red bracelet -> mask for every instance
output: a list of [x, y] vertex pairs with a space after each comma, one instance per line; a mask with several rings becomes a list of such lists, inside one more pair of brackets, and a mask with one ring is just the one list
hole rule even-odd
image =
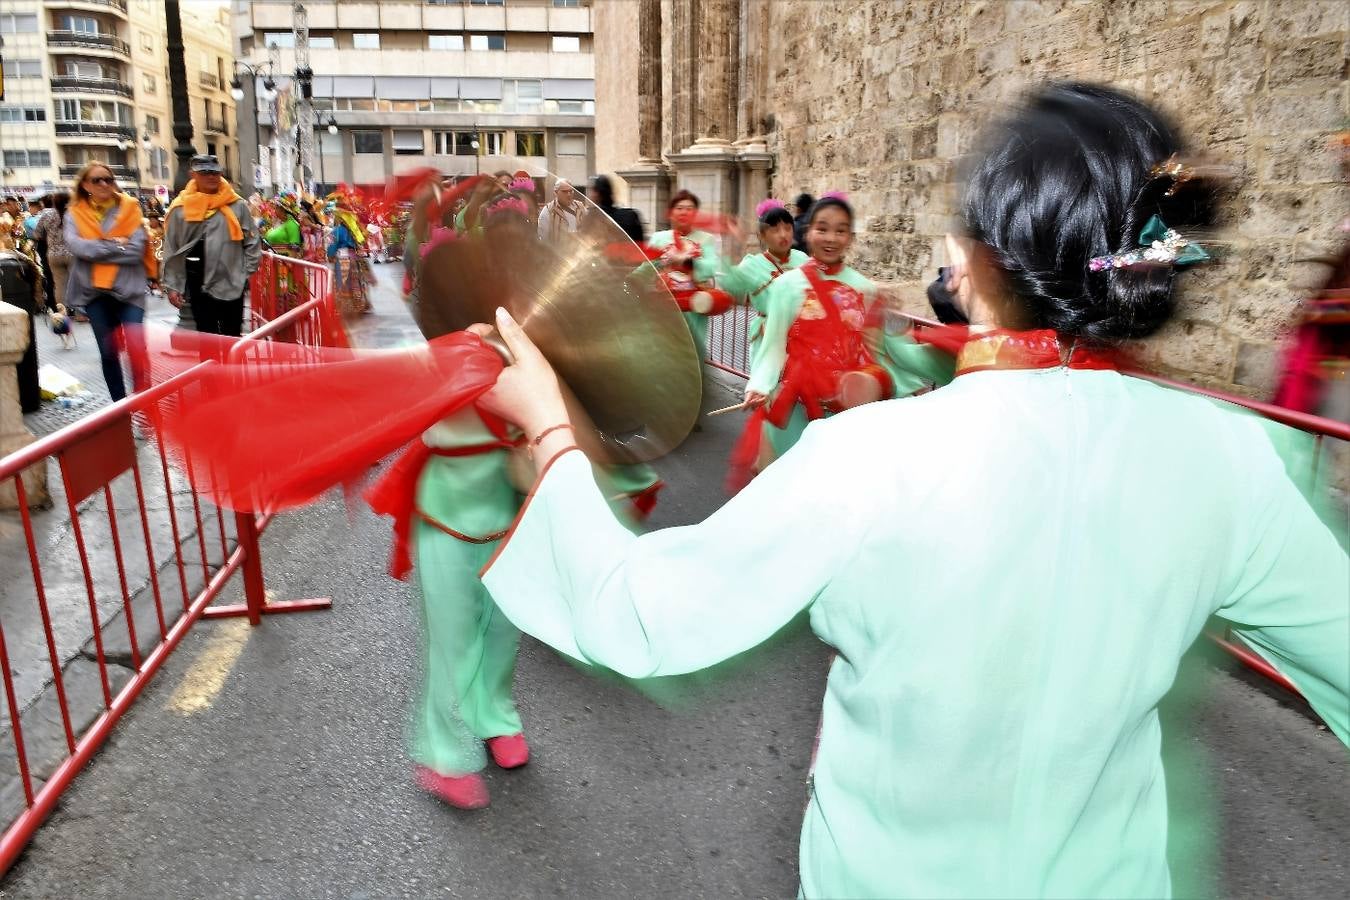
[[573, 426], [569, 423], [560, 423], [549, 427], [539, 433], [530, 443], [531, 448], [539, 446], [543, 439], [553, 432], [564, 429], [572, 429]]

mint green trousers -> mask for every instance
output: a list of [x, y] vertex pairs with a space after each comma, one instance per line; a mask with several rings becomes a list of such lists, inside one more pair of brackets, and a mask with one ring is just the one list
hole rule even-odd
[[474, 544], [461, 541], [420, 520], [415, 526], [416, 572], [422, 598], [424, 671], [420, 694], [413, 708], [409, 742], [413, 761], [444, 775], [456, 776], [480, 771], [487, 764], [482, 739], [519, 733], [524, 730], [511, 693], [520, 633], [498, 609], [477, 575], [500, 543]]

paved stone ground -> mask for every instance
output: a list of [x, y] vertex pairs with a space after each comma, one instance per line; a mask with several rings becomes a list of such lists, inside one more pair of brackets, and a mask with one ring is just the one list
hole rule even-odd
[[[250, 632], [215, 704], [186, 715], [167, 708], [189, 669], [220, 640], [231, 623], [205, 622], [189, 636], [0, 887], [5, 897], [603, 897], [783, 897], [796, 891], [796, 848], [808, 761], [829, 654], [797, 624], [726, 676], [671, 680], [644, 694], [576, 669], [530, 639], [523, 643], [515, 688], [536, 758], [521, 772], [488, 774], [494, 805], [476, 814], [450, 810], [413, 789], [402, 747], [403, 718], [417, 681], [417, 617], [411, 588], [385, 577], [388, 525], [334, 498], [278, 520], [263, 538], [269, 587], [283, 597], [334, 596], [332, 612], [278, 617]], [[1350, 877], [1344, 852], [1350, 833], [1350, 786], [1344, 776], [1345, 749], [1293, 703], [1196, 657], [1187, 666], [1190, 701], [1169, 706], [1169, 780], [1189, 788], [1172, 796], [1179, 818], [1218, 822], [1198, 838], [1218, 848], [1217, 892], [1225, 896], [1329, 897], [1342, 895]], [[669, 485], [652, 524], [657, 527], [699, 521], [723, 502], [719, 478], [738, 423], [729, 416], [716, 419], [658, 466]], [[730, 403], [733, 388], [714, 383], [710, 402]], [[1179, 883], [1200, 884], [1204, 873], [1184, 866]], [[393, 328], [379, 313], [359, 328]]]

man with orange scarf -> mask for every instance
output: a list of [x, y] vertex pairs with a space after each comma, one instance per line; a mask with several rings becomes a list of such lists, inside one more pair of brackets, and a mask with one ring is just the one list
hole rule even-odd
[[175, 307], [189, 302], [198, 332], [240, 336], [242, 328], [243, 298], [248, 278], [258, 267], [261, 257], [261, 240], [246, 202], [222, 176], [223, 171], [215, 155], [195, 155], [191, 165], [191, 182], [171, 205], [166, 220], [163, 247], [163, 282]]

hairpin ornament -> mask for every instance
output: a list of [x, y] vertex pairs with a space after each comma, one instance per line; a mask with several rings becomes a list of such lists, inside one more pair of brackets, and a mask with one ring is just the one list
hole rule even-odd
[[1173, 154], [1167, 159], [1155, 165], [1150, 171], [1150, 178], [1168, 177], [1172, 179], [1172, 183], [1163, 196], [1172, 197], [1180, 187], [1197, 176], [1196, 168], [1180, 161], [1177, 155]]
[[1089, 269], [1094, 272], [1115, 268], [1123, 268], [1144, 264], [1189, 265], [1208, 261], [1212, 258], [1203, 248], [1165, 225], [1156, 214], [1148, 220], [1139, 237], [1140, 248], [1122, 253], [1092, 258], [1089, 262]]

